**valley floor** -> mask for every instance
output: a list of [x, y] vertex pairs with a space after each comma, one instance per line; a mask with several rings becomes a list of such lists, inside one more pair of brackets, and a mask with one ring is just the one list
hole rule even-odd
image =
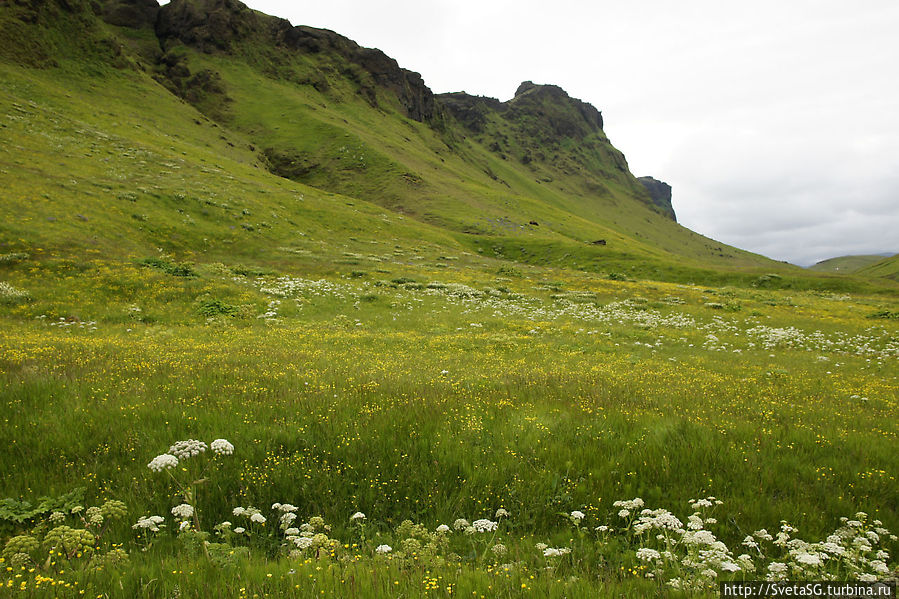
[[2, 595], [122, 597], [295, 596], [640, 596], [688, 592], [717, 594], [717, 580], [801, 579], [871, 580], [894, 577], [899, 501], [897, 445], [897, 303], [888, 298], [606, 280], [574, 272], [506, 267], [495, 273], [453, 269], [388, 272], [395, 269], [362, 260], [343, 276], [294, 276], [204, 263], [180, 272], [163, 259], [142, 264], [88, 260], [72, 271], [72, 263], [21, 258], [5, 270], [0, 363], [2, 401], [0, 534], [4, 538]]

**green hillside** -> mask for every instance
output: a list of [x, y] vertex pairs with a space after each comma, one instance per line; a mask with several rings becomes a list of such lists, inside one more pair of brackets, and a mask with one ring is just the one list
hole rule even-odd
[[[4, 147], [15, 156], [9, 186], [14, 218], [2, 222], [17, 249], [55, 244], [105, 244], [109, 249], [145, 252], [150, 247], [219, 259], [244, 255], [271, 262], [283, 257], [276, 248], [316, 243], [362, 253], [411, 238], [432, 241], [435, 254], [453, 253], [632, 278], [750, 285], [770, 273], [779, 274], [778, 285], [837, 289], [858, 283], [808, 277], [808, 271], [717, 243], [677, 224], [669, 207], [657, 205], [604, 134], [600, 111], [551, 85], [523, 84], [509, 103], [459, 94], [433, 95], [418, 74], [406, 71], [379, 51], [362, 48], [335, 33], [299, 26], [252, 11], [235, 0], [177, 0], [160, 8], [151, 1], [110, 2], [91, 10], [77, 3], [14, 3], [3, 14], [4, 35], [21, 42], [4, 48], [4, 93], [10, 111], [20, 114], [3, 132], [16, 141]], [[71, 200], [90, 221], [40, 214], [49, 204], [62, 210]], [[80, 177], [93, 181], [88, 194], [70, 182]], [[43, 130], [47, 124], [61, 139], [54, 145]], [[144, 156], [135, 161], [123, 148], [129, 145]], [[54, 222], [31, 231], [23, 222]], [[73, 26], [81, 32], [75, 39], [64, 35]], [[59, 168], [47, 169], [48, 158]]]
[[865, 277], [885, 278], [895, 281], [899, 281], [899, 255], [886, 258], [882, 258], [878, 261], [868, 265], [856, 271], [857, 275]]
[[885, 259], [883, 255], [852, 255], [850, 256], [842, 256], [821, 261], [807, 268], [811, 270], [834, 273], [847, 274], [851, 274]]

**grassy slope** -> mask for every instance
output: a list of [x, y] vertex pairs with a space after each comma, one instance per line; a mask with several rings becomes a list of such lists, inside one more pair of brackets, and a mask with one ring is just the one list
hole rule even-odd
[[856, 275], [867, 277], [885, 278], [895, 281], [899, 281], [899, 256], [892, 256], [894, 257], [885, 258], [877, 262], [856, 271]]
[[835, 273], [848, 274], [855, 273], [864, 268], [884, 260], [884, 256], [878, 255], [853, 255], [833, 258], [816, 263], [808, 268], [815, 271]]
[[[264, 75], [251, 66], [255, 41], [246, 39], [230, 56], [202, 54], [182, 47], [193, 72], [208, 69], [221, 73], [230, 102], [203, 106], [205, 110], [251, 138], [257, 145], [299, 155], [308, 163], [319, 165], [301, 178], [315, 186], [365, 198], [455, 231], [469, 233], [461, 238], [469, 246], [499, 248], [502, 255], [514, 252], [514, 258], [531, 262], [576, 265], [592, 270], [628, 268], [628, 257], [667, 266], [675, 261], [692, 266], [735, 267], [754, 266], [788, 271], [792, 268], [726, 246], [692, 233], [636, 201], [632, 176], [604, 179], [603, 192], [585, 192], [588, 172], [564, 172], [545, 164], [536, 169], [499, 156], [472, 138], [465, 138], [459, 131], [443, 133], [404, 117], [391, 94], [380, 91], [378, 111], [357, 95], [354, 84], [332, 74], [325, 93], [319, 92], [312, 86], [293, 83], [311, 72], [329, 72], [322, 64], [331, 64], [337, 57], [296, 55], [279, 58], [291, 76]], [[489, 137], [502, 138], [508, 133], [498, 118], [493, 120]], [[614, 169], [593, 157], [594, 170]], [[606, 239], [606, 248], [586, 245], [595, 239]]]

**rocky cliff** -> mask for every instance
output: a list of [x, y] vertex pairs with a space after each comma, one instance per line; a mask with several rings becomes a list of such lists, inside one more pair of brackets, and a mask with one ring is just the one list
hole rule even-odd
[[644, 176], [637, 179], [647, 190], [654, 205], [666, 216], [676, 222], [676, 216], [672, 204], [672, 189], [670, 185], [664, 182], [649, 176]]

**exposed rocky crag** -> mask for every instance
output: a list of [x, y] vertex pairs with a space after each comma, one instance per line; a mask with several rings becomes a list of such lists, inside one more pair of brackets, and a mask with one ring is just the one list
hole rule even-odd
[[[439, 123], [439, 110], [432, 93], [419, 74], [399, 67], [396, 61], [377, 49], [363, 48], [351, 40], [332, 31], [303, 26], [293, 26], [287, 20], [258, 13], [236, 0], [175, 0], [160, 8], [155, 29], [163, 48], [182, 43], [205, 52], [239, 52], [241, 42], [253, 39], [265, 41], [272, 50], [290, 53], [332, 54], [362, 70], [363, 78], [351, 72], [345, 74], [357, 79], [360, 94], [374, 106], [378, 106], [378, 90], [384, 90], [394, 94], [410, 118], [422, 122]], [[325, 77], [316, 79], [319, 86], [327, 86]]]
[[649, 193], [653, 205], [660, 209], [662, 213], [676, 222], [676, 216], [672, 204], [672, 189], [670, 185], [664, 182], [649, 176], [644, 176], [637, 179], [646, 189]]

